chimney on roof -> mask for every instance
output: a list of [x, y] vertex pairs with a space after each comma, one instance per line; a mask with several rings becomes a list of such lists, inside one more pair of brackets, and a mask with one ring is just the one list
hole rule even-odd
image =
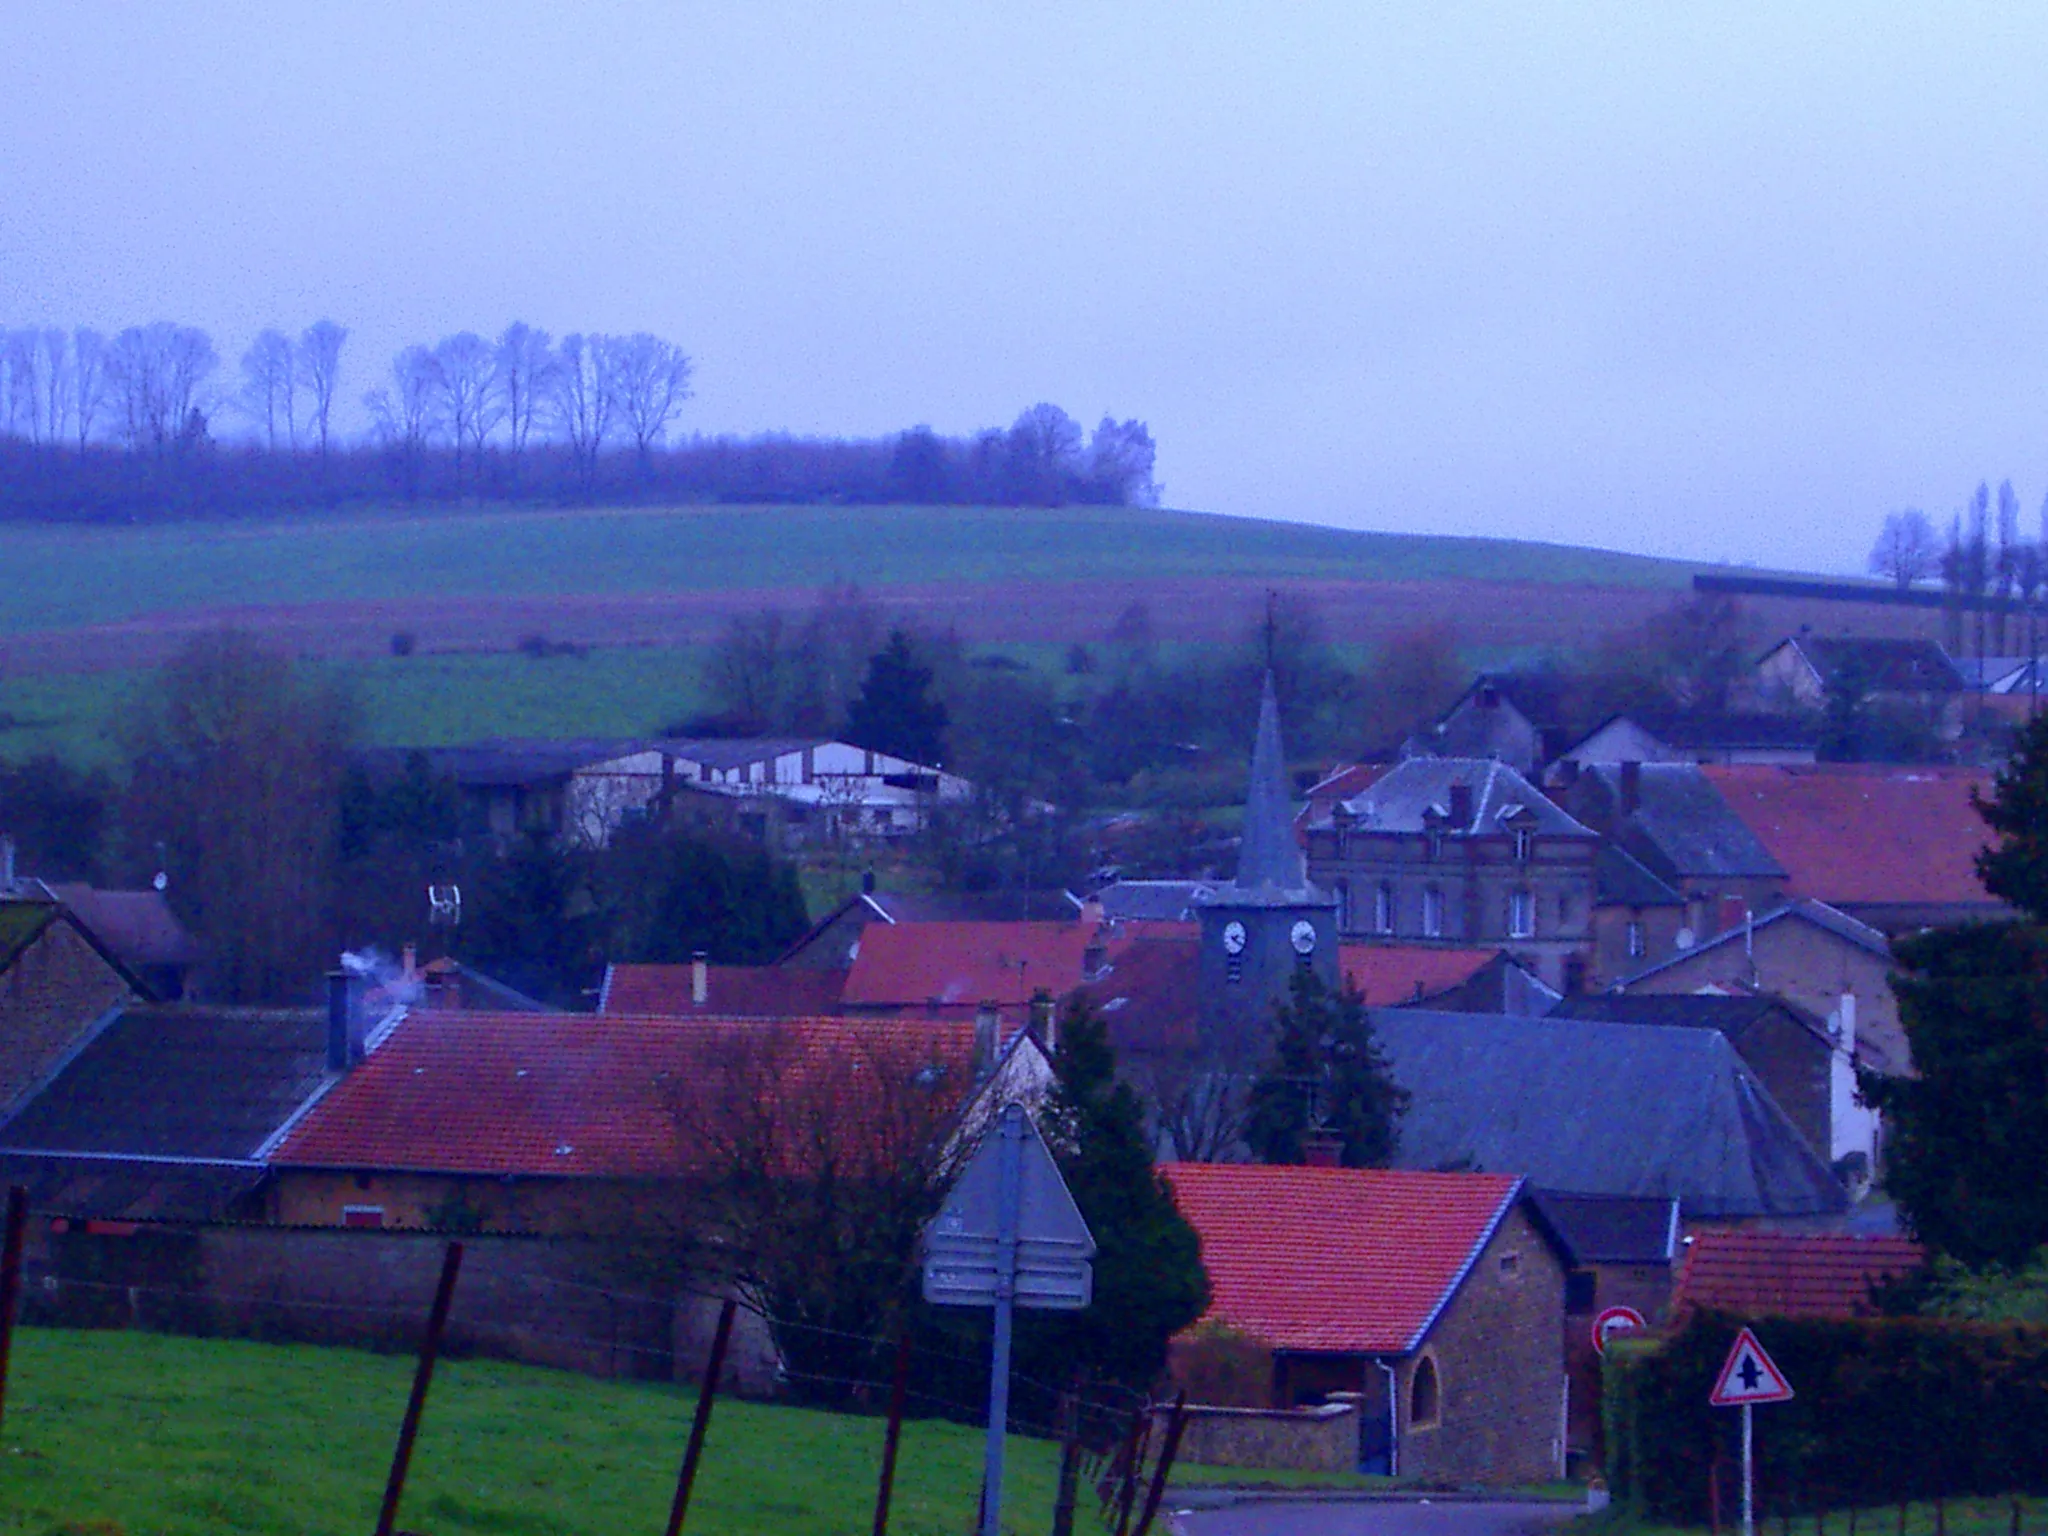
[[1055, 1052], [1057, 1043], [1056, 1007], [1054, 998], [1048, 990], [1040, 988], [1033, 995], [1029, 1003], [1030, 1018], [1029, 1031], [1034, 1039], [1049, 1057]]
[[342, 968], [328, 972], [327, 1065], [331, 1071], [345, 1072], [364, 1055], [364, 999], [367, 977]]
[[993, 1074], [998, 1046], [1000, 1017], [998, 1005], [992, 1001], [984, 1001], [977, 1006], [974, 1024], [973, 1059], [973, 1076], [978, 1083]]
[[1473, 788], [1469, 783], [1457, 782], [1449, 786], [1449, 812], [1448, 819], [1454, 829], [1461, 832], [1469, 831], [1473, 817]]
[[691, 964], [691, 994], [693, 1005], [700, 1007], [707, 1005], [709, 988], [708, 965], [708, 955], [706, 951], [700, 950], [693, 953]]
[[1625, 817], [1632, 815], [1639, 809], [1641, 800], [1641, 762], [1637, 760], [1624, 760], [1619, 766], [1620, 814]]
[[419, 973], [417, 959], [417, 945], [408, 942], [401, 950], [401, 978], [409, 987], [419, 981]]
[[11, 835], [0, 835], [0, 894], [12, 894], [16, 885], [15, 864], [15, 844]]
[[861, 878], [861, 892], [865, 895], [872, 895], [876, 889], [876, 879], [874, 870], [870, 867], [863, 870]]
[[1303, 1166], [1334, 1168], [1340, 1167], [1344, 1145], [1343, 1138], [1325, 1130], [1312, 1130], [1304, 1133], [1301, 1144]]

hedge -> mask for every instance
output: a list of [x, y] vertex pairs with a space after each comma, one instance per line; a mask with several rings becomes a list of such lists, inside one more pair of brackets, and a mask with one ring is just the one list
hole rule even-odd
[[[1754, 1408], [1759, 1512], [1809, 1511], [1940, 1497], [2048, 1492], [2048, 1328], [1909, 1318], [1849, 1321], [1762, 1320], [1752, 1326], [1797, 1393], [1793, 1402]], [[1738, 1488], [1740, 1414], [1708, 1406], [1709, 1393], [1741, 1323], [1728, 1317], [1700, 1313], [1680, 1334], [1665, 1340], [1617, 1341], [1607, 1350], [1603, 1395], [1609, 1480], [1616, 1498], [1642, 1517], [1697, 1524], [1709, 1514], [1709, 1471], [1719, 1462], [1725, 1500]]]

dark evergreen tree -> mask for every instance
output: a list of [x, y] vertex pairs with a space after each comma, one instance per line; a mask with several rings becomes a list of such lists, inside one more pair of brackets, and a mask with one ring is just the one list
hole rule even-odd
[[933, 672], [917, 659], [909, 637], [901, 628], [892, 630], [884, 648], [870, 659], [866, 677], [847, 714], [847, 739], [855, 745], [900, 757], [924, 765], [938, 766], [944, 759], [948, 714], [943, 704], [931, 695]]
[[1971, 925], [1931, 931], [1900, 942], [1895, 952], [1903, 970], [1892, 980], [1913, 1057], [1913, 1076], [1859, 1075], [1862, 1094], [1886, 1119], [1885, 1185], [1919, 1239], [1975, 1269], [1991, 1264], [2019, 1266], [2048, 1240], [2048, 1054], [2048, 930], [2029, 923]]
[[46, 752], [16, 765], [0, 761], [0, 834], [14, 838], [19, 872], [54, 880], [95, 880], [103, 877], [116, 792], [111, 778], [101, 769], [81, 770]]
[[2019, 1266], [2048, 1240], [2048, 1082], [2048, 860], [2048, 717], [2020, 732], [2014, 753], [1980, 811], [1999, 839], [1979, 856], [1978, 869], [1988, 888], [2026, 913], [2027, 921], [1933, 930], [1897, 944], [1901, 972], [1892, 980], [1914, 1061], [1912, 1077], [1858, 1076], [1862, 1093], [1886, 1117], [1886, 1185], [1918, 1236], [1936, 1250], [1972, 1266]]
[[1391, 1161], [1398, 1142], [1398, 1121], [1409, 1100], [1380, 1053], [1362, 997], [1350, 987], [1334, 993], [1306, 967], [1293, 976], [1288, 1000], [1278, 1008], [1274, 1056], [1251, 1090], [1245, 1136], [1256, 1158], [1268, 1164], [1297, 1164], [1305, 1161], [1305, 1141], [1315, 1134], [1341, 1140], [1340, 1162], [1347, 1167], [1383, 1167]]
[[807, 930], [808, 921], [794, 866], [773, 858], [759, 845], [646, 829], [625, 829], [595, 861], [596, 898], [605, 912], [607, 960], [638, 963], [681, 963], [703, 950], [718, 964], [761, 964], [772, 961]]
[[1119, 1081], [1105, 1023], [1083, 1003], [1069, 1006], [1058, 1029], [1057, 1085], [1042, 1124], [1059, 1165], [1098, 1245], [1092, 1306], [1078, 1313], [1026, 1313], [1019, 1330], [1018, 1372], [1040, 1382], [1063, 1386], [1077, 1365], [1085, 1366], [1096, 1380], [1148, 1391], [1165, 1365], [1167, 1341], [1205, 1311], [1209, 1293], [1197, 1234], [1176, 1209], [1171, 1193], [1156, 1171], [1141, 1105], [1129, 1086]]
[[1997, 775], [1992, 799], [1978, 801], [1979, 813], [1998, 836], [1997, 844], [1982, 851], [1977, 858], [1978, 872], [1988, 890], [2025, 912], [2035, 923], [2048, 923], [2048, 714], [2037, 715], [2016, 736], [2011, 757]]

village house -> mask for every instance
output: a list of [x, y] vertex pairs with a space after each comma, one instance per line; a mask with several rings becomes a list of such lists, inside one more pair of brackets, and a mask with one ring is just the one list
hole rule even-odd
[[1923, 712], [1941, 739], [1952, 741], [1961, 733], [1967, 683], [1947, 653], [1937, 643], [1927, 639], [1797, 635], [1780, 642], [1758, 660], [1747, 682], [1746, 695], [1756, 708], [1787, 713], [1820, 713], [1832, 695], [1847, 690], [1866, 702]]
[[[1358, 1428], [1353, 1466], [1425, 1483], [1508, 1486], [1558, 1478], [1564, 1471], [1565, 1374], [1561, 1339], [1567, 1255], [1519, 1179], [1511, 1175], [1169, 1162], [1161, 1170], [1183, 1215], [1198, 1232], [1212, 1293], [1209, 1311], [1184, 1340], [1221, 1325], [1270, 1354], [1269, 1411], [1335, 1402], [1352, 1405]], [[1241, 1413], [1199, 1414], [1182, 1451], [1191, 1460], [1228, 1460]]]
[[1785, 871], [1788, 893], [1824, 903], [1888, 935], [1925, 927], [2008, 918], [2013, 912], [1984, 889], [1975, 870], [1975, 856], [1990, 840], [1990, 831], [1975, 808], [1973, 796], [1990, 797], [1993, 777], [1984, 770], [1958, 767], [1830, 764], [1810, 766], [1711, 767], [1702, 771], [1719, 796]]
[[645, 1233], [652, 1222], [679, 1244], [692, 1234], [691, 1189], [733, 1171], [738, 1157], [755, 1171], [784, 1164], [794, 1173], [831, 1146], [847, 1174], [923, 1148], [901, 1144], [931, 1128], [959, 1135], [988, 1104], [1013, 1098], [1040, 1103], [1050, 1084], [1050, 1062], [1025, 1031], [1001, 1040], [993, 1021], [701, 1018], [425, 1012], [410, 1014], [320, 1096], [269, 1152], [268, 1217], [287, 1225], [428, 1228], [581, 1236]]
[[1076, 920], [1083, 916], [1084, 903], [1062, 889], [969, 893], [884, 891], [877, 888], [871, 873], [863, 876], [861, 890], [824, 915], [777, 960], [777, 965], [843, 971], [852, 965], [863, 932], [872, 924], [947, 922], [1055, 922]]
[[1905, 1237], [1755, 1230], [1725, 1230], [1698, 1233], [1689, 1240], [1671, 1313], [1672, 1326], [1679, 1326], [1695, 1312], [1705, 1311], [1750, 1321], [1772, 1318], [1850, 1320], [1881, 1315], [1876, 1288], [1911, 1275], [1927, 1262], [1926, 1251]]
[[1813, 718], [1760, 711], [1728, 712], [1639, 707], [1609, 716], [1579, 741], [1560, 754], [1550, 770], [1565, 762], [1583, 765], [1599, 763], [1802, 764], [1815, 762], [1821, 732]]
[[1613, 989], [1625, 995], [1709, 993], [1776, 996], [1823, 1020], [1836, 1049], [1833, 1120], [1839, 1128], [1857, 1123], [1851, 1060], [1890, 1076], [1910, 1072], [1910, 1050], [1889, 981], [1894, 965], [1885, 935], [1820, 902], [1795, 900], [1676, 957], [1623, 979]]
[[[1769, 909], [1785, 899], [1787, 871], [1722, 797], [1707, 771], [1692, 763], [1625, 763], [1563, 764], [1554, 791], [1560, 804], [1683, 899], [1684, 911], [1672, 948], [1681, 951], [1742, 923], [1747, 913]], [[1652, 961], [1672, 952], [1651, 949], [1644, 958]]]
[[1565, 812], [1513, 768], [1502, 762], [1467, 758], [1412, 758], [1391, 768], [1360, 794], [1332, 805], [1326, 818], [1305, 827], [1309, 874], [1320, 888], [1336, 893], [1337, 926], [1346, 940], [1378, 940], [1508, 948], [1556, 991], [1578, 990], [1594, 931], [1596, 832]]
[[1532, 779], [1571, 743], [1582, 737], [1591, 721], [1612, 712], [1613, 701], [1643, 693], [1642, 686], [1620, 678], [1550, 672], [1483, 672], [1431, 727], [1402, 744], [1400, 755], [1485, 759], [1501, 762]]

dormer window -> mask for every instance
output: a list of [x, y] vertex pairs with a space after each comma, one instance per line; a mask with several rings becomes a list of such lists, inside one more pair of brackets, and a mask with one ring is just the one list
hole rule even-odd
[[1528, 862], [1532, 856], [1534, 843], [1534, 830], [1524, 827], [1511, 828], [1513, 843], [1513, 856], [1517, 862]]

